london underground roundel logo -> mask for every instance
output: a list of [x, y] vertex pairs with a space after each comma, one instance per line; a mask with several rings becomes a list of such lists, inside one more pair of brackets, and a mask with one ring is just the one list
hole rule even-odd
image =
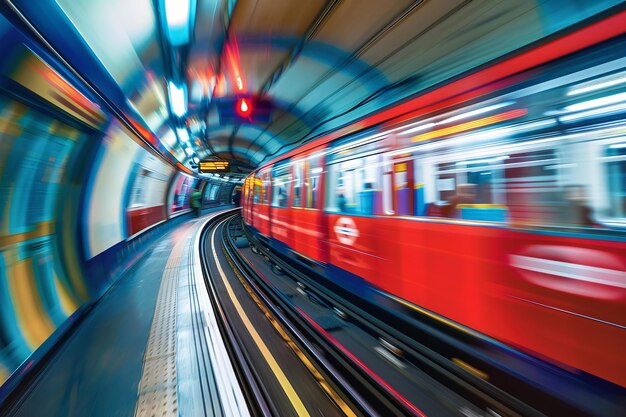
[[334, 227], [334, 230], [337, 238], [340, 243], [351, 246], [355, 243], [356, 240], [359, 236], [359, 232], [353, 219], [346, 217], [340, 217], [337, 221]]

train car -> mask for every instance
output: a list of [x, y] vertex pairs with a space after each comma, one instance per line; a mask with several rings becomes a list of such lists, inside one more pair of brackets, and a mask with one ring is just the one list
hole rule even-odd
[[260, 170], [259, 170], [255, 179], [253, 190], [253, 198], [252, 221], [256, 229], [264, 236], [270, 237], [270, 207], [271, 185], [271, 167], [266, 167]]
[[354, 133], [323, 138], [298, 153], [291, 153], [256, 172], [271, 173], [271, 199], [268, 219], [261, 219], [260, 189], [253, 189], [251, 216], [246, 220], [256, 233], [262, 233], [274, 247], [315, 261], [336, 279], [362, 279], [386, 296], [415, 305], [566, 368], [582, 370], [626, 388], [626, 361], [622, 360], [626, 336], [626, 72], [626, 37], [603, 38], [616, 24], [609, 19], [537, 47], [439, 87], [395, 108], [387, 109], [359, 125], [376, 125]]
[[252, 199], [254, 195], [254, 185], [256, 180], [257, 180], [255, 175], [251, 175], [246, 177], [244, 181], [242, 193], [241, 212], [242, 218], [245, 223], [251, 226], [253, 220], [252, 211], [253, 203]]

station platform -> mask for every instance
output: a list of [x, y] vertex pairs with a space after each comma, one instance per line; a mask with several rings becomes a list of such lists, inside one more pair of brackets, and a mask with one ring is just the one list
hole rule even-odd
[[220, 209], [200, 218], [187, 221], [168, 232], [150, 247], [144, 256], [113, 285], [53, 356], [8, 413], [12, 416], [179, 416], [248, 416], [248, 409], [221, 339], [207, 294], [197, 291], [204, 287], [197, 245], [201, 226], [212, 217], [224, 212]]

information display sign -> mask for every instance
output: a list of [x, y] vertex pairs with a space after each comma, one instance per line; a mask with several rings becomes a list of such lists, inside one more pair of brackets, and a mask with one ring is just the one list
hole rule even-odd
[[230, 172], [230, 162], [226, 161], [200, 161], [198, 168], [200, 173], [225, 173]]

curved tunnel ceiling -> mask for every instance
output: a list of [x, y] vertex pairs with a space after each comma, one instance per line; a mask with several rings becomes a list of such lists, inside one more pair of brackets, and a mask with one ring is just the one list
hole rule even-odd
[[[615, 0], [586, 1], [538, 0], [396, 0], [384, 2], [377, 0], [157, 0], [96, 0], [85, 2], [66, 0], [49, 1], [49, 7], [59, 8], [100, 63], [119, 87], [129, 107], [160, 140], [160, 146], [189, 167], [190, 158], [218, 158], [232, 161], [236, 171], [244, 173], [303, 143], [416, 93], [574, 24], [620, 2]], [[274, 109], [269, 123], [241, 124], [221, 120], [217, 108], [219, 100], [240, 95], [250, 95], [270, 99]], [[191, 13], [184, 29], [173, 32], [168, 6], [190, 6]], [[175, 116], [169, 83], [186, 87], [187, 108], [182, 116]], [[182, 130], [188, 131], [193, 154], [188, 156], [183, 150], [186, 144]]]

